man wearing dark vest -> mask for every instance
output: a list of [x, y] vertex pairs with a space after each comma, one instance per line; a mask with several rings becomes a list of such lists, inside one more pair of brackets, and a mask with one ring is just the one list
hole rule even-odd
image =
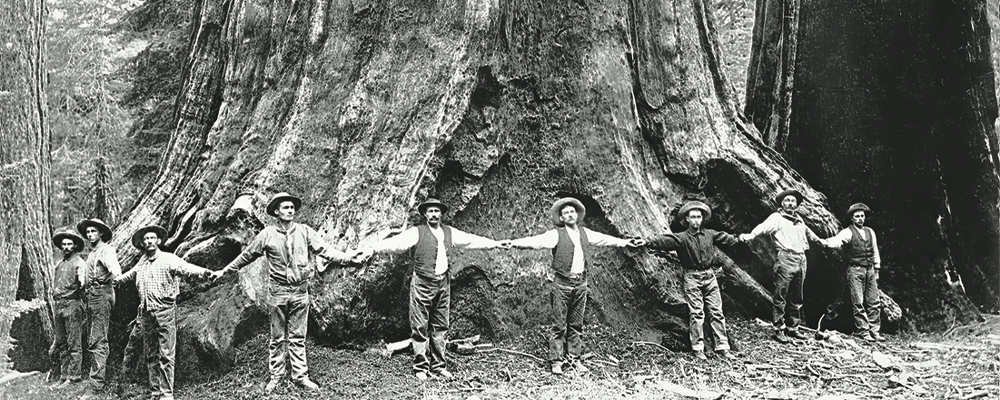
[[552, 334], [549, 350], [549, 359], [552, 373], [558, 375], [563, 373], [564, 363], [581, 373], [589, 370], [579, 359], [583, 349], [582, 332], [589, 288], [587, 282], [587, 271], [590, 267], [591, 246], [637, 247], [646, 243], [638, 239], [621, 239], [599, 233], [578, 225], [585, 219], [586, 210], [583, 204], [575, 198], [562, 198], [554, 203], [550, 210], [550, 219], [556, 228], [535, 236], [517, 239], [510, 242], [513, 247], [525, 249], [552, 249], [553, 258], [552, 265], [555, 275], [550, 287], [550, 300], [552, 315]]
[[705, 203], [698, 201], [690, 201], [683, 205], [677, 215], [687, 226], [685, 231], [677, 234], [671, 233], [647, 240], [647, 246], [664, 250], [676, 250], [684, 270], [683, 283], [683, 292], [689, 307], [691, 347], [697, 359], [706, 360], [703, 328], [705, 316], [704, 307], [708, 307], [715, 340], [715, 350], [728, 359], [736, 359], [729, 351], [730, 348], [719, 286], [713, 266], [711, 262], [715, 253], [714, 247], [721, 245], [729, 246], [738, 243], [738, 239], [730, 234], [702, 227], [702, 222], [711, 218], [711, 210]]
[[53, 282], [54, 340], [48, 352], [52, 366], [49, 375], [49, 381], [64, 380], [55, 388], [61, 388], [81, 380], [82, 344], [82, 330], [85, 312], [82, 297], [82, 286], [86, 272], [86, 264], [78, 253], [85, 243], [81, 237], [70, 231], [63, 231], [54, 235], [53, 242], [62, 252], [63, 257], [55, 267], [53, 273]]
[[798, 330], [801, 318], [800, 312], [803, 302], [803, 285], [807, 269], [807, 259], [805, 253], [811, 241], [822, 245], [821, 239], [807, 226], [797, 210], [803, 199], [803, 195], [798, 190], [789, 189], [779, 193], [774, 199], [780, 208], [749, 233], [740, 235], [740, 241], [749, 241], [760, 235], [771, 236], [778, 251], [777, 258], [774, 268], [775, 288], [772, 295], [774, 339], [781, 343], [790, 343], [789, 336], [796, 339], [804, 339], [808, 337]]
[[176, 310], [177, 298], [180, 292], [180, 275], [205, 278], [211, 277], [212, 271], [189, 263], [174, 254], [160, 250], [160, 245], [167, 236], [167, 231], [159, 226], [146, 226], [136, 231], [131, 238], [132, 245], [143, 253], [137, 264], [114, 280], [116, 284], [134, 281], [139, 295], [139, 302], [136, 319], [144, 338], [143, 344], [150, 388], [150, 398], [162, 400], [173, 400], [175, 355], [176, 351]]
[[239, 256], [222, 269], [214, 273], [213, 279], [217, 279], [230, 271], [238, 270], [262, 256], [266, 256], [269, 274], [269, 292], [268, 303], [271, 337], [269, 345], [269, 360], [270, 378], [265, 387], [265, 392], [273, 391], [286, 374], [286, 357], [291, 367], [291, 378], [294, 383], [309, 390], [315, 390], [320, 387], [309, 378], [305, 344], [310, 304], [309, 285], [314, 276], [325, 271], [327, 263], [317, 263], [316, 256], [343, 263], [349, 260], [350, 256], [328, 245], [321, 235], [309, 226], [294, 222], [294, 216], [302, 205], [301, 199], [283, 192], [274, 195], [266, 207], [266, 214], [277, 218], [277, 224], [264, 228], [250, 243]]
[[849, 207], [846, 216], [851, 222], [850, 226], [842, 230], [835, 236], [825, 240], [825, 244], [831, 247], [844, 247], [846, 257], [848, 261], [847, 276], [853, 307], [856, 331], [856, 335], [865, 340], [874, 341], [881, 341], [885, 339], [878, 333], [880, 326], [880, 300], [877, 282], [881, 262], [875, 232], [869, 227], [865, 227], [866, 215], [871, 212], [869, 207], [862, 203], [856, 203]]
[[409, 318], [413, 351], [415, 355], [413, 369], [415, 376], [422, 381], [428, 379], [428, 373], [434, 373], [446, 379], [453, 376], [446, 368], [444, 354], [447, 332], [450, 326], [450, 313], [451, 253], [453, 249], [463, 248], [472, 249], [489, 249], [509, 246], [485, 237], [477, 236], [443, 224], [442, 217], [449, 209], [446, 205], [435, 199], [429, 199], [417, 206], [418, 212], [425, 217], [426, 223], [412, 227], [393, 237], [374, 243], [370, 247], [359, 250], [355, 259], [366, 259], [373, 254], [382, 252], [397, 253], [408, 251], [412, 259], [413, 270], [410, 287]]
[[91, 244], [91, 250], [87, 258], [87, 271], [85, 285], [85, 296], [89, 329], [87, 350], [91, 361], [90, 375], [96, 390], [105, 385], [106, 363], [108, 355], [108, 333], [111, 311], [115, 302], [114, 279], [121, 275], [121, 267], [115, 249], [108, 244], [112, 237], [112, 230], [100, 219], [84, 219], [77, 224], [77, 231]]

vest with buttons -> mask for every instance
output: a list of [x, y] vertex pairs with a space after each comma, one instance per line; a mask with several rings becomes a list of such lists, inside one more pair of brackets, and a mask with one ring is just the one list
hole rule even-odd
[[[427, 224], [417, 225], [418, 237], [417, 244], [412, 248], [411, 253], [414, 266], [414, 272], [423, 277], [430, 278], [436, 278], [435, 272], [438, 248], [437, 250], [438, 241]], [[442, 224], [441, 226], [444, 237], [444, 242], [446, 254], [446, 259], [449, 260], [449, 271], [450, 269], [451, 249], [453, 245], [451, 228]]]
[[61, 260], [56, 267], [53, 276], [53, 298], [57, 300], [62, 300], [77, 299], [81, 298], [81, 285], [79, 281], [78, 272], [81, 267], [85, 268], [85, 263], [81, 257], [77, 254], [73, 254], [70, 258]]
[[867, 237], [862, 239], [861, 232], [852, 224], [850, 228], [852, 232], [852, 236], [847, 251], [847, 255], [852, 265], [871, 266], [874, 264], [874, 248], [872, 239], [873, 235], [873, 231], [867, 227], [863, 227], [866, 231]]
[[[553, 259], [552, 266], [556, 273], [564, 278], [569, 276], [572, 266], [574, 250], [574, 244], [570, 238], [566, 227], [556, 228], [558, 235], [558, 242], [556, 246], [552, 251], [553, 255]], [[586, 232], [583, 228], [578, 226], [580, 244], [582, 248], [584, 263], [584, 275], [589, 268], [590, 247]]]

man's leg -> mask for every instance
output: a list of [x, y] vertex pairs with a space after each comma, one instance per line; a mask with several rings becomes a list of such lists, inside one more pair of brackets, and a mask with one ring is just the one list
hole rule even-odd
[[83, 343], [82, 330], [85, 320], [85, 307], [81, 299], [71, 301], [66, 311], [66, 319], [65, 330], [67, 346], [67, 352], [66, 357], [67, 367], [63, 371], [67, 378], [74, 381], [78, 381], [83, 378], [82, 369], [82, 351]]
[[787, 297], [788, 303], [786, 314], [788, 325], [788, 331], [800, 336], [798, 329], [801, 319], [801, 308], [803, 304], [803, 293], [804, 281], [806, 273], [806, 256], [797, 254], [792, 259], [794, 262], [791, 268], [792, 278], [789, 284]]
[[855, 328], [855, 333], [867, 333], [869, 329], [869, 322], [865, 314], [864, 303], [864, 297], [866, 281], [866, 268], [859, 266], [849, 265], [847, 269], [847, 278], [852, 304]]
[[150, 389], [150, 397], [156, 398], [163, 394], [161, 390], [159, 376], [159, 338], [157, 321], [150, 311], [146, 310], [139, 310], [137, 318], [139, 321], [139, 326], [143, 335], [143, 345]]
[[436, 291], [433, 281], [422, 277], [416, 274], [412, 275], [410, 289], [409, 318], [411, 330], [411, 341], [414, 354], [413, 372], [418, 373], [430, 373], [430, 361], [428, 357], [428, 341], [429, 337], [428, 326], [431, 302]]
[[268, 302], [270, 330], [271, 336], [269, 343], [269, 360], [270, 380], [275, 381], [281, 380], [286, 374], [286, 356], [288, 345], [287, 334], [286, 330], [288, 323], [289, 294], [276, 290], [272, 290]]
[[176, 312], [174, 306], [166, 309], [157, 311], [153, 314], [156, 319], [157, 325], [156, 333], [157, 339], [157, 365], [159, 385], [160, 391], [163, 397], [172, 397], [174, 386], [174, 374], [176, 339]]
[[55, 382], [70, 378], [67, 374], [64, 354], [67, 350], [67, 319], [65, 316], [66, 300], [56, 300], [54, 303], [54, 317], [53, 324], [54, 332], [54, 337], [48, 353], [51, 365], [49, 376], [49, 380]]
[[446, 365], [444, 356], [446, 344], [446, 336], [450, 326], [450, 277], [446, 276], [439, 286], [430, 311], [428, 326], [430, 333], [429, 349], [428, 353], [430, 366], [430, 371], [436, 372], [446, 369]]
[[582, 331], [584, 327], [586, 306], [589, 295], [589, 288], [588, 283], [584, 282], [574, 288], [570, 292], [568, 308], [566, 312], [567, 319], [566, 322], [567, 327], [566, 340], [566, 344], [568, 356], [575, 361], [578, 361], [582, 353], [583, 348]]
[[557, 365], [561, 366], [565, 361], [566, 347], [567, 311], [571, 293], [573, 288], [562, 285], [556, 282], [550, 282], [551, 327], [552, 335], [550, 339], [549, 354], [549, 360], [552, 365]]
[[692, 351], [699, 352], [704, 351], [704, 337], [703, 333], [704, 317], [704, 307], [701, 283], [699, 277], [699, 271], [685, 271], [683, 277], [683, 292], [689, 308], [689, 334]]
[[729, 350], [730, 348], [725, 318], [722, 308], [722, 302], [720, 289], [716, 278], [714, 272], [711, 272], [704, 286], [704, 290], [705, 302], [709, 310], [711, 321], [710, 323], [714, 334], [715, 342], [715, 350], [720, 351]]
[[786, 328], [785, 321], [785, 315], [786, 297], [788, 296], [789, 288], [793, 275], [793, 260], [791, 260], [792, 254], [778, 252], [778, 258], [773, 268], [775, 283], [775, 288], [772, 297], [773, 306], [772, 307], [772, 321], [774, 330], [780, 332]]
[[92, 289], [86, 293], [87, 305], [89, 320], [88, 349], [91, 359], [90, 377], [96, 384], [103, 384], [105, 380], [107, 358], [109, 350], [107, 335], [110, 319], [110, 315], [114, 301], [114, 288], [109, 286], [104, 288]]
[[287, 344], [289, 360], [291, 367], [291, 377], [294, 382], [303, 383], [309, 379], [305, 345], [310, 302], [309, 294], [307, 293], [297, 293], [292, 296], [289, 303], [287, 324], [288, 336]]
[[869, 325], [869, 330], [872, 334], [873, 338], [879, 339], [878, 333], [880, 329], [880, 316], [881, 302], [877, 279], [877, 271], [873, 268], [867, 268], [866, 273], [866, 277], [864, 297], [864, 307], [867, 313], [867, 317]]

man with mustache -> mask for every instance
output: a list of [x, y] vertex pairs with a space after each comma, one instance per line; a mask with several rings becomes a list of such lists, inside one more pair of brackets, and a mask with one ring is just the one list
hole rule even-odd
[[880, 324], [880, 302], [879, 291], [877, 283], [881, 261], [875, 233], [871, 228], [865, 226], [867, 214], [871, 212], [870, 208], [863, 203], [856, 203], [849, 207], [846, 216], [852, 223], [833, 237], [826, 239], [825, 244], [831, 247], [843, 247], [848, 260], [847, 275], [853, 307], [856, 330], [855, 334], [864, 340], [873, 341], [884, 341], [879, 332]]
[[266, 256], [268, 266], [269, 286], [268, 306], [270, 322], [271, 339], [269, 345], [269, 360], [270, 378], [265, 387], [265, 392], [272, 392], [286, 375], [286, 358], [290, 365], [292, 381], [299, 386], [311, 390], [316, 390], [320, 387], [309, 378], [305, 344], [310, 304], [309, 285], [315, 275], [325, 271], [326, 263], [317, 263], [316, 256], [340, 262], [347, 262], [351, 256], [328, 245], [321, 235], [309, 226], [294, 222], [295, 216], [302, 205], [301, 199], [283, 192], [274, 194], [265, 209], [267, 214], [276, 218], [277, 224], [265, 228], [255, 237], [239, 256], [222, 269], [213, 274], [213, 278], [217, 279], [229, 272], [240, 269], [262, 256]]
[[89, 324], [88, 345], [87, 350], [91, 359], [90, 378], [93, 382], [93, 389], [99, 390], [105, 386], [106, 363], [109, 349], [108, 342], [108, 333], [111, 311], [115, 302], [115, 292], [112, 284], [114, 279], [121, 275], [121, 267], [115, 249], [108, 244], [112, 237], [112, 230], [100, 219], [85, 219], [77, 224], [77, 231], [85, 237], [92, 247], [87, 259], [87, 270], [85, 288], [86, 305]]
[[409, 317], [414, 358], [413, 371], [417, 379], [423, 381], [428, 379], [428, 373], [434, 373], [447, 380], [454, 375], [447, 370], [444, 355], [447, 333], [450, 326], [450, 316], [451, 253], [453, 249], [463, 248], [476, 249], [509, 248], [508, 244], [465, 232], [444, 224], [441, 219], [449, 207], [435, 199], [429, 199], [417, 206], [418, 212], [425, 217], [426, 223], [412, 227], [395, 236], [376, 243], [357, 252], [356, 259], [363, 260], [378, 252], [397, 253], [409, 251], [413, 266], [410, 288]]
[[550, 301], [552, 313], [552, 333], [549, 350], [550, 369], [553, 374], [562, 375], [564, 364], [580, 372], [585, 372], [589, 370], [580, 360], [583, 348], [582, 332], [589, 289], [587, 281], [587, 271], [590, 267], [590, 246], [639, 247], [646, 243], [640, 239], [622, 239], [602, 234], [580, 226], [586, 214], [586, 209], [580, 200], [568, 197], [557, 200], [550, 209], [550, 219], [556, 228], [535, 236], [522, 238], [511, 241], [513, 247], [524, 249], [552, 249], [553, 256], [552, 267], [556, 275], [550, 286]]
[[116, 284], [134, 280], [139, 293], [138, 320], [138, 327], [144, 334], [144, 349], [150, 387], [150, 398], [158, 398], [162, 400], [173, 400], [175, 351], [176, 347], [176, 305], [181, 275], [209, 278], [213, 271], [189, 263], [174, 254], [162, 251], [159, 246], [167, 236], [167, 231], [159, 226], [152, 225], [141, 228], [134, 233], [131, 240], [132, 244], [143, 253], [138, 263], [131, 269], [115, 279]]
[[55, 387], [62, 388], [81, 380], [82, 344], [82, 330], [85, 312], [82, 297], [82, 285], [85, 279], [86, 265], [77, 252], [85, 245], [83, 239], [71, 231], [64, 231], [53, 235], [53, 243], [60, 248], [63, 256], [54, 269], [52, 287], [54, 319], [54, 339], [49, 351], [49, 355], [52, 365], [49, 375], [49, 380], [55, 380], [57, 376], [64, 381]]
[[798, 330], [801, 318], [800, 312], [803, 302], [803, 287], [807, 264], [805, 252], [809, 247], [810, 242], [822, 244], [822, 240], [807, 226], [797, 210], [803, 199], [803, 195], [798, 190], [789, 189], [779, 193], [774, 200], [781, 207], [749, 233], [740, 235], [740, 241], [749, 241], [761, 235], [773, 236], [774, 243], [778, 250], [777, 259], [774, 267], [775, 279], [775, 289], [772, 295], [773, 303], [772, 309], [774, 333], [773, 338], [780, 343], [786, 344], [791, 342], [789, 336], [796, 339], [807, 339], [805, 335]]

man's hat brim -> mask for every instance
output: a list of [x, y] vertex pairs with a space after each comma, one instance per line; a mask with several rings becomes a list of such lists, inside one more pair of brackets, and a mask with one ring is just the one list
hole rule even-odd
[[301, 208], [302, 204], [302, 200], [285, 192], [281, 192], [273, 196], [269, 202], [266, 208], [266, 214], [272, 216], [276, 216], [275, 212], [279, 208], [280, 204], [286, 201], [289, 201], [293, 203], [297, 211]]
[[550, 209], [550, 217], [553, 224], [557, 227], [562, 227], [564, 224], [561, 219], [561, 210], [567, 205], [572, 205], [576, 210], [578, 215], [577, 219], [578, 223], [584, 220], [586, 215], [586, 207], [576, 198], [567, 197], [557, 200]]
[[55, 246], [61, 248], [62, 244], [62, 240], [67, 239], [71, 239], [74, 243], [76, 247], [76, 251], [82, 250], [84, 245], [84, 239], [76, 233], [69, 231], [64, 231], [55, 234], [52, 239]]
[[86, 229], [91, 226], [96, 228], [100, 232], [102, 240], [106, 243], [110, 242], [112, 238], [112, 231], [101, 219], [84, 219], [77, 224], [77, 230], [81, 236], [86, 237]]
[[848, 210], [845, 216], [847, 220], [851, 219], [856, 211], [864, 211], [868, 214], [871, 213], [871, 209], [863, 203], [854, 203]]
[[417, 206], [418, 213], [422, 215], [424, 214], [427, 207], [433, 206], [437, 207], [441, 210], [442, 214], [447, 213], [449, 207], [443, 203], [435, 199], [430, 199], [422, 203]]
[[775, 202], [780, 206], [782, 202], [787, 196], [791, 195], [796, 197], [798, 204], [802, 203], [805, 197], [798, 190], [794, 189], [789, 189], [779, 193], [775, 198]]
[[131, 241], [134, 247], [140, 250], [145, 250], [145, 247], [143, 245], [143, 239], [146, 233], [151, 232], [155, 232], [161, 240], [160, 246], [163, 246], [167, 238], [167, 231], [162, 227], [154, 225], [150, 225], [139, 229], [132, 236]]
[[685, 223], [688, 213], [693, 210], [698, 210], [702, 211], [703, 215], [703, 220], [708, 220], [711, 218], [712, 212], [709, 206], [702, 202], [698, 201], [690, 201], [682, 206], [678, 213], [678, 218], [681, 220], [682, 224]]

